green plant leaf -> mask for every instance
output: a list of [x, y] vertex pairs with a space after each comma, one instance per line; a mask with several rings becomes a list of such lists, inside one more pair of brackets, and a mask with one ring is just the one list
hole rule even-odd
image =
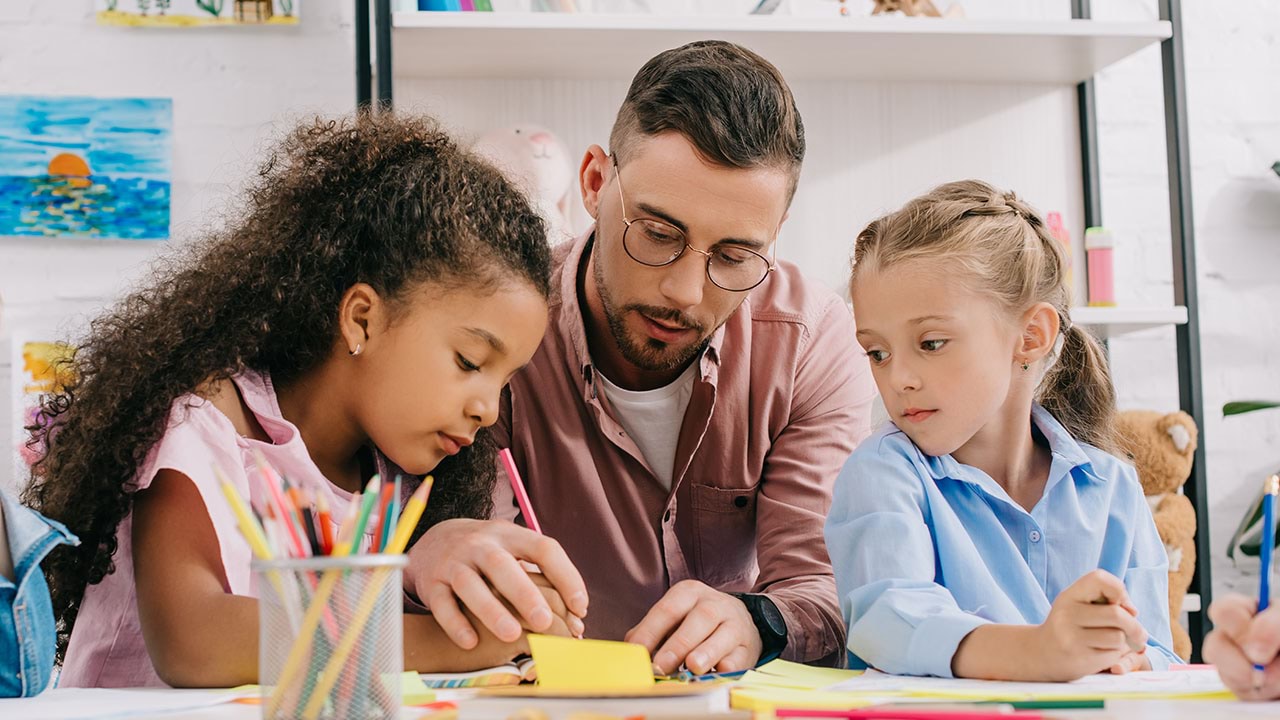
[[1273, 401], [1269, 401], [1249, 400], [1251, 401], [1234, 401], [1226, 403], [1223, 407], [1223, 412], [1224, 416], [1228, 416], [1248, 413], [1253, 411], [1280, 407], [1280, 402]]

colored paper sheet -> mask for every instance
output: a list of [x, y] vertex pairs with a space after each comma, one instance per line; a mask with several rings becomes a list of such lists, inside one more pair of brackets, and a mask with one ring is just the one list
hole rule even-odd
[[644, 646], [632, 643], [555, 637], [535, 634], [527, 638], [537, 668], [539, 685], [546, 690], [586, 692], [595, 691], [643, 691], [652, 689], [655, 684], [649, 653]]

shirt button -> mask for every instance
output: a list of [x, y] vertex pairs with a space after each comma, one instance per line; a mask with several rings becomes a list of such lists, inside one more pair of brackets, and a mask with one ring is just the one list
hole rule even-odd
[[734, 499], [734, 503], [736, 507], [740, 508], [744, 508], [748, 505], [749, 501], [748, 496], [739, 496]]
[[1041, 540], [1041, 533], [1036, 530], [1032, 530], [1029, 534], [1029, 538], [1031, 542], [1036, 543]]

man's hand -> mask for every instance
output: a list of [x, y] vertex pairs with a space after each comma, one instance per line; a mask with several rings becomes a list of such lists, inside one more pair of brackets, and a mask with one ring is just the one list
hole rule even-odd
[[686, 580], [674, 585], [626, 636], [625, 640], [647, 646], [654, 659], [655, 671], [661, 674], [673, 674], [682, 664], [693, 673], [732, 672], [753, 667], [760, 657], [762, 642], [751, 616], [743, 602], [734, 596], [717, 591], [698, 581]]
[[[509, 522], [461, 519], [444, 521], [431, 528], [409, 551], [409, 564], [404, 577], [405, 589], [422, 600], [454, 643], [467, 650], [477, 646], [476, 628], [463, 611], [463, 606], [500, 641], [511, 644], [520, 639], [525, 629], [545, 633], [555, 626], [558, 617], [544, 591], [558, 595], [567, 614], [563, 619], [570, 634], [582, 634], [582, 619], [587, 614], [588, 599], [584, 581], [557, 541]], [[536, 564], [546, 582], [536, 582], [521, 562]]]
[[[1258, 614], [1256, 599], [1238, 595], [1230, 595], [1214, 600], [1208, 611], [1214, 628], [1205, 639], [1203, 653], [1205, 660], [1215, 665], [1225, 685], [1241, 698], [1248, 700], [1264, 700], [1280, 698], [1280, 607], [1272, 606]], [[1254, 663], [1264, 666], [1260, 684], [1255, 688]]]

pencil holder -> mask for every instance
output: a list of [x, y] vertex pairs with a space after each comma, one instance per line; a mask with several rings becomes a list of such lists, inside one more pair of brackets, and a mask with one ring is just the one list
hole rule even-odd
[[408, 559], [403, 555], [382, 554], [261, 561], [253, 562], [259, 594], [259, 673], [263, 696], [263, 718], [269, 720], [324, 720], [333, 719], [376, 720], [397, 718], [400, 709], [403, 635], [401, 573]]

